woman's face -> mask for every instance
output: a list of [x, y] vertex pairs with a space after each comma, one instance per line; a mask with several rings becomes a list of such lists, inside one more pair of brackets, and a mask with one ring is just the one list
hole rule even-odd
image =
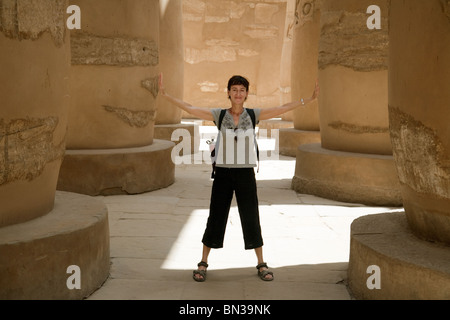
[[244, 85], [233, 85], [228, 92], [228, 94], [232, 102], [236, 104], [242, 104], [247, 99], [248, 93]]

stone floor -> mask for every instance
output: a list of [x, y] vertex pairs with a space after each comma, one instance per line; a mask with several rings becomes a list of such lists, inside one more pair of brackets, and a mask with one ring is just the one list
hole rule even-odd
[[180, 158], [189, 163], [176, 165], [176, 182], [169, 187], [149, 193], [138, 195], [101, 197], [109, 209], [111, 260], [110, 276], [103, 286], [90, 296], [88, 300], [204, 300], [310, 300], [352, 300], [346, 286], [346, 281], [349, 253], [350, 225], [355, 218], [363, 215], [401, 210], [397, 208], [369, 207], [357, 204], [341, 203], [295, 192], [289, 188], [295, 169], [295, 158], [280, 156], [279, 160], [262, 160], [257, 175], [261, 219], [264, 241], [264, 257], [276, 276], [273, 282], [263, 282], [257, 276], [254, 251], [245, 251], [237, 208], [233, 200], [223, 249], [213, 250], [210, 255], [207, 282], [197, 283], [192, 278], [192, 271], [200, 260], [202, 247], [201, 240], [207, 219], [211, 184], [209, 164], [189, 164], [191, 157]]

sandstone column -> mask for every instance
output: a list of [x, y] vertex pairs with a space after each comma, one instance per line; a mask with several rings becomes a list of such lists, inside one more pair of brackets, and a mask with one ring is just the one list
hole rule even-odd
[[[70, 39], [66, 27], [66, 11], [68, 0], [38, 0], [0, 0], [0, 195], [0, 299], [80, 299], [92, 293], [109, 275], [109, 232], [106, 206], [96, 200], [73, 194], [56, 192], [57, 179], [65, 148], [69, 101]], [[80, 279], [83, 283], [83, 288], [73, 292], [66, 287], [67, 267], [76, 263], [84, 271]]]
[[[296, 3], [295, 15], [296, 19], [293, 27], [292, 62], [292, 74], [291, 78], [292, 96], [292, 100], [310, 97], [314, 89], [314, 84], [318, 76], [318, 52], [320, 29], [320, 3], [316, 0], [297, 0]], [[296, 109], [293, 113], [294, 128], [280, 130], [280, 153], [286, 155], [295, 157], [298, 149], [299, 145], [307, 143], [320, 143], [318, 104], [317, 100], [307, 106]]]
[[[65, 9], [65, 1], [56, 1], [53, 5], [49, 3], [42, 4], [23, 1], [2, 1], [0, 15], [1, 58], [0, 87], [1, 97], [0, 124], [0, 227], [30, 220], [43, 215], [52, 210], [54, 202], [57, 177], [64, 152], [68, 105], [69, 49], [69, 40], [66, 36], [64, 15]], [[37, 8], [41, 8], [39, 13], [32, 12]]]
[[[182, 1], [176, 0], [160, 0], [159, 4], [160, 8], [160, 21], [159, 30], [160, 55], [159, 53], [160, 70], [164, 75], [164, 81], [166, 89], [170, 94], [181, 99], [184, 99], [184, 53], [182, 5]], [[171, 140], [173, 132], [178, 129], [187, 130], [191, 138], [191, 153], [195, 153], [198, 148], [199, 140], [198, 128], [192, 124], [181, 124], [182, 110], [166, 100], [158, 97], [156, 102], [157, 106], [154, 135], [156, 139]]]
[[292, 187], [298, 192], [309, 193], [341, 201], [383, 205], [401, 205], [399, 184], [393, 160], [389, 135], [387, 89], [388, 71], [388, 0], [378, 1], [378, 5], [385, 14], [380, 16], [382, 29], [369, 29], [366, 24], [369, 16], [366, 12], [372, 1], [345, 0], [339, 1], [323, 0], [321, 6], [321, 30], [319, 46], [319, 78], [321, 89], [319, 104], [320, 128], [322, 144], [311, 144], [300, 146], [297, 155], [297, 165]]
[[[389, 79], [390, 88], [389, 108], [392, 144], [400, 181], [405, 210], [408, 221], [415, 234], [424, 239], [450, 244], [450, 37], [450, 2], [434, 0], [425, 3], [415, 0], [406, 4], [392, 3], [393, 17], [391, 33], [391, 55]], [[405, 54], [412, 51], [415, 54]]]
[[172, 142], [153, 139], [156, 108], [157, 80], [159, 69], [159, 2], [150, 0], [121, 1], [117, 0], [80, 0], [72, 2], [82, 9], [81, 30], [72, 30], [71, 37], [72, 60], [71, 93], [71, 101], [67, 139], [67, 153], [61, 169], [58, 188], [62, 190], [92, 195], [104, 194], [140, 193], [168, 186], [174, 181], [174, 165], [170, 157]]
[[[286, 14], [284, 31], [283, 38], [283, 44], [281, 57], [280, 80], [280, 104], [291, 102], [292, 98], [292, 90], [291, 86], [292, 80], [292, 54], [294, 27], [296, 24], [296, 12], [297, 0], [287, 0]], [[293, 116], [291, 111], [282, 115], [282, 120], [287, 121], [293, 121]]]
[[[182, 14], [182, 1], [168, 0], [160, 0], [160, 22], [159, 29], [160, 34], [159, 38], [160, 48], [160, 70], [164, 75], [165, 87], [173, 96], [182, 98], [184, 93], [184, 56]], [[179, 124], [181, 120], [181, 110], [177, 107], [163, 99], [158, 98], [158, 102], [156, 120], [156, 124]]]
[[[349, 287], [357, 299], [439, 299], [448, 300], [450, 296], [450, 139], [449, 125], [450, 121], [450, 2], [437, 0], [424, 1], [410, 0], [406, 1], [390, 1], [389, 100], [390, 133], [405, 211], [397, 214], [388, 213], [360, 218], [352, 224], [349, 268], [348, 273]], [[371, 265], [376, 265], [380, 275], [380, 288], [370, 290], [366, 283], [369, 275], [366, 268]]]

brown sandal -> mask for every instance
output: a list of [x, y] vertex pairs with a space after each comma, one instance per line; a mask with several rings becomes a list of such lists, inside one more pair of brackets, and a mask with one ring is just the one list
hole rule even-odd
[[[204, 282], [206, 279], [207, 270], [194, 270], [193, 273], [193, 279], [198, 282]], [[206, 262], [202, 261], [199, 264], [198, 262], [198, 267], [202, 266], [206, 268], [208, 268], [208, 264]], [[200, 275], [202, 278], [195, 277], [197, 276], [195, 275]]]
[[[269, 271], [270, 270], [266, 270], [260, 271], [259, 269], [264, 267], [268, 269], [268, 267], [266, 263], [264, 262], [259, 264], [255, 267], [258, 269], [258, 275], [263, 281], [272, 281], [274, 278], [273, 272]], [[270, 278], [266, 278], [267, 275], [271, 275], [272, 277]]]

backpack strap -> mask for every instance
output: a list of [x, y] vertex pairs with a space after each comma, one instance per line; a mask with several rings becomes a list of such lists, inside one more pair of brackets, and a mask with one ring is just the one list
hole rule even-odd
[[[222, 123], [227, 111], [226, 109], [222, 109], [219, 116], [218, 123], [218, 124], [214, 122], [216, 125], [219, 131], [219, 135], [220, 135], [220, 131]], [[214, 179], [215, 175], [215, 169], [216, 163], [215, 158], [216, 154], [215, 151], [215, 147], [211, 152], [212, 164], [212, 168], [211, 179]], [[216, 144], [220, 142], [219, 136], [218, 137], [216, 140]]]
[[[256, 118], [254, 110], [249, 108], [246, 108], [247, 113], [248, 113], [251, 118], [253, 126], [253, 129], [257, 128], [256, 127]], [[255, 141], [256, 151], [258, 163], [258, 167], [257, 172], [259, 172], [259, 148], [256, 139], [256, 132], [255, 134]]]
[[222, 109], [219, 116], [219, 122], [220, 123], [216, 124], [220, 132], [221, 129], [221, 127], [223, 120], [223, 119], [225, 115], [227, 110], [226, 109]]
[[256, 127], [256, 118], [254, 110], [249, 108], [246, 108], [247, 113], [250, 115], [252, 122], [254, 130]]

